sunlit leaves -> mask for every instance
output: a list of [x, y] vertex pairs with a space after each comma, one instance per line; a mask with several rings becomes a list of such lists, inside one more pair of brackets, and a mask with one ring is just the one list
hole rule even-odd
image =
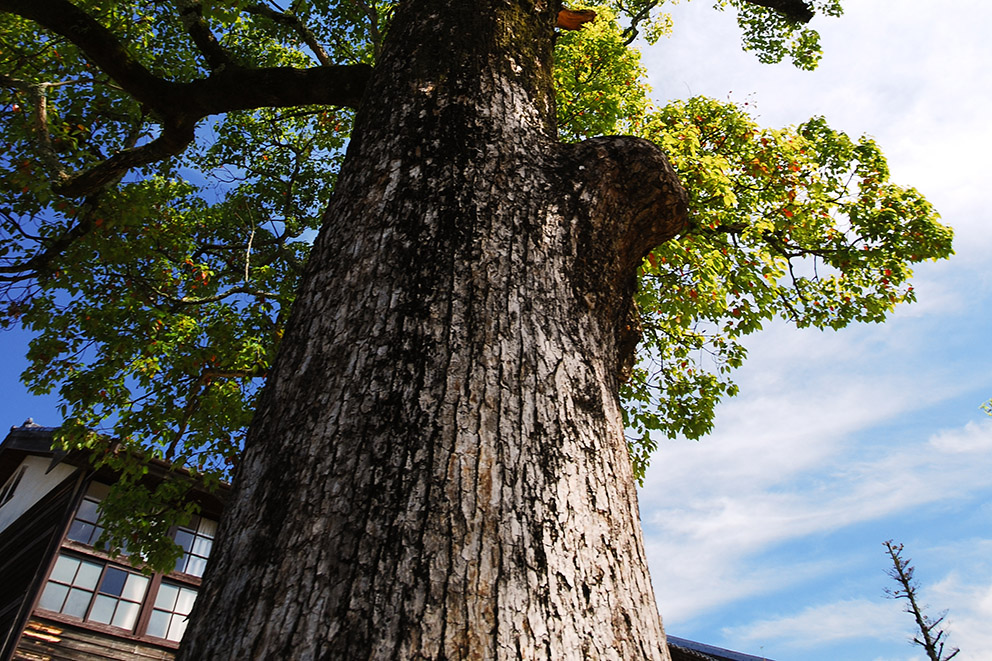
[[[64, 419], [60, 437], [72, 447], [87, 447], [116, 438], [120, 452], [97, 451], [94, 457], [126, 472], [121, 487], [110, 494], [105, 507], [122, 511], [142, 500], [167, 524], [176, 513], [164, 505], [172, 496], [125, 488], [142, 475], [142, 462], [123, 459], [153, 456], [191, 472], [202, 483], [229, 476], [240, 452], [241, 440], [275, 352], [300, 271], [331, 191], [351, 124], [351, 112], [331, 107], [274, 109], [232, 113], [200, 128], [196, 143], [178, 158], [133, 171], [125, 180], [85, 199], [64, 198], [56, 190], [61, 174], [71, 174], [159, 135], [158, 122], [66, 42], [6, 13], [0, 16], [0, 123], [6, 147], [0, 159], [0, 281], [3, 285], [0, 323], [22, 324], [37, 334], [29, 350], [30, 366], [22, 377], [34, 392], [59, 392]], [[301, 5], [298, 25], [247, 11], [234, 17], [234, 3], [216, 3], [203, 18], [233, 59], [255, 66], [315, 66], [315, 57], [297, 26], [312, 17], [325, 22], [311, 25], [326, 52], [337, 61], [369, 60], [377, 27], [357, 3], [348, 3], [343, 18], [332, 15], [336, 8]], [[185, 33], [174, 3], [112, 3], [80, 4], [111, 29], [144, 66], [169, 79], [183, 81], [207, 75], [207, 62]], [[128, 547], [151, 559], [168, 557], [168, 550], [152, 537], [129, 538]], [[162, 526], [148, 524], [149, 535]]]
[[625, 45], [621, 28], [610, 9], [597, 7], [597, 18], [594, 22], [585, 24], [581, 30], [563, 32], [556, 43], [554, 75], [560, 134], [563, 139], [571, 141], [599, 135], [618, 133], [643, 114], [648, 104], [639, 52]]
[[[822, 55], [818, 33], [806, 25], [794, 21], [768, 8], [749, 3], [744, 0], [717, 0], [716, 6], [720, 8], [731, 6], [736, 10], [738, 23], [743, 31], [743, 49], [754, 52], [762, 63], [776, 63], [788, 58], [796, 68], [807, 70], [815, 69]], [[812, 6], [815, 15], [836, 17], [843, 13], [839, 0], [813, 0], [807, 4]]]
[[830, 128], [821, 117], [797, 127], [778, 130], [761, 129], [741, 107], [701, 97], [671, 104], [646, 119], [644, 134], [666, 149], [690, 195], [691, 228], [684, 236], [656, 248], [645, 261], [637, 300], [644, 320], [644, 360], [626, 389], [628, 424], [644, 443], [652, 430], [696, 439], [711, 428], [714, 405], [722, 395], [735, 392], [729, 374], [744, 358], [742, 339], [773, 317], [783, 317], [800, 327], [839, 328], [856, 321], [881, 322], [896, 304], [914, 300], [910, 264], [951, 255], [951, 230], [939, 223], [936, 212], [917, 191], [890, 183], [887, 165], [876, 144], [866, 137], [856, 141]]
[[[159, 136], [159, 122], [62, 39], [42, 33], [9, 14], [0, 14], [0, 123], [6, 146], [0, 161], [0, 277], [6, 286], [0, 323], [22, 323], [37, 332], [25, 379], [36, 392], [58, 391], [64, 403], [64, 436], [89, 447], [110, 435], [130, 451], [157, 457], [209, 480], [228, 475], [282, 332], [302, 263], [335, 181], [353, 116], [337, 107], [306, 107], [234, 112], [199, 127], [196, 144], [176, 159], [134, 171], [121, 183], [83, 201], [59, 196], [59, 178]], [[913, 300], [910, 264], [950, 254], [950, 234], [921, 194], [891, 183], [883, 155], [870, 139], [853, 140], [818, 119], [782, 130], [761, 129], [739, 106], [699, 98], [652, 109], [638, 52], [627, 45], [637, 32], [649, 41], [665, 33], [670, 25], [656, 0], [593, 2], [599, 20], [558, 36], [554, 77], [561, 137], [571, 142], [602, 134], [633, 133], [655, 141], [669, 154], [691, 196], [691, 230], [652, 252], [643, 265], [637, 300], [644, 330], [641, 359], [623, 393], [635, 467], [640, 476], [660, 435], [699, 438], [711, 429], [715, 404], [736, 390], [729, 375], [745, 360], [743, 338], [777, 315], [805, 327], [838, 328], [854, 321], [880, 321], [897, 303]], [[251, 66], [314, 66], [325, 59], [338, 63], [372, 62], [384, 35], [393, 3], [367, 0], [294, 2], [288, 11], [241, 0], [218, 0], [202, 6], [202, 19], [233, 62]], [[173, 3], [88, 2], [81, 5], [114, 31], [136, 59], [159, 75], [186, 82], [209, 73], [208, 60], [192, 44]], [[820, 50], [814, 33], [751, 4], [728, 0], [739, 12], [747, 46], [767, 62], [789, 57], [800, 67], [812, 68]], [[814, 3], [819, 15], [839, 14], [835, 0]], [[147, 503], [166, 503], [174, 494], [146, 494]], [[135, 540], [150, 558], [164, 552]], [[131, 455], [101, 451], [101, 461]], [[115, 507], [137, 504], [126, 493]]]

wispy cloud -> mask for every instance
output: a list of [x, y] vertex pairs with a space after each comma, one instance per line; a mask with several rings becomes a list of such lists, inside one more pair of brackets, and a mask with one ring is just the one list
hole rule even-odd
[[723, 632], [728, 639], [739, 640], [746, 644], [775, 642], [797, 650], [809, 649], [846, 639], [868, 639], [891, 640], [893, 632], [901, 632], [905, 629], [906, 617], [897, 604], [882, 600], [851, 599], [808, 607], [797, 614], [765, 619], [741, 626], [725, 628]]
[[764, 446], [746, 438], [732, 447], [733, 438], [713, 439], [718, 447], [693, 446], [703, 457], [693, 457], [685, 450], [669, 468], [676, 476], [666, 487], [658, 480], [644, 507], [646, 546], [662, 611], [672, 621], [683, 622], [715, 606], [781, 590], [833, 574], [841, 575], [846, 559], [840, 554], [779, 560], [775, 566], [760, 562], [760, 555], [795, 540], [914, 511], [928, 505], [968, 499], [992, 491], [988, 478], [992, 473], [992, 420], [976, 422], [923, 439], [871, 449], [854, 460], [846, 442], [825, 436], [793, 444], [782, 438]]

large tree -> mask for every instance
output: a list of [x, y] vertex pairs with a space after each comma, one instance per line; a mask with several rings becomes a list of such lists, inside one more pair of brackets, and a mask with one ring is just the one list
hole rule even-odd
[[[775, 313], [820, 328], [880, 318], [898, 302], [912, 298], [909, 263], [949, 254], [950, 234], [918, 193], [889, 183], [884, 159], [870, 140], [853, 141], [817, 119], [794, 129], [763, 131], [740, 108], [699, 98], [649, 109], [630, 42], [641, 32], [657, 35], [656, 0], [597, 3], [600, 16], [564, 14], [556, 0], [463, 0], [296, 2], [289, 8], [240, 2], [168, 3], [0, 0], [8, 156], [3, 162], [3, 273], [9, 319], [39, 330], [27, 378], [37, 390], [59, 386], [66, 403], [66, 440], [105, 448], [91, 430], [109, 422], [119, 443], [153, 451], [208, 479], [237, 463], [236, 486], [181, 658], [667, 658], [644, 558], [633, 485], [658, 432], [698, 436], [708, 429], [715, 399], [734, 388], [724, 375], [744, 357], [738, 341]], [[768, 60], [788, 54], [801, 67], [816, 63], [816, 35], [801, 27], [815, 8], [836, 14], [836, 2], [735, 1], [749, 45]], [[132, 538], [129, 549], [154, 561], [158, 547]], [[146, 508], [176, 497], [171, 491], [146, 494]], [[554, 67], [558, 23], [582, 29], [560, 36]], [[101, 461], [127, 462], [108, 445]], [[621, 130], [641, 137], [601, 137]], [[311, 249], [308, 228], [321, 226]], [[200, 120], [225, 113], [211, 128]], [[644, 332], [640, 362], [633, 351]]]

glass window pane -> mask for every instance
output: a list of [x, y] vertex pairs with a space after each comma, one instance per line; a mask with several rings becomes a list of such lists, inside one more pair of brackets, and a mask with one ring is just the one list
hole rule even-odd
[[64, 602], [69, 590], [68, 586], [58, 584], [49, 582], [46, 587], [42, 595], [39, 605], [42, 608], [57, 612], [61, 611]]
[[50, 577], [51, 580], [71, 584], [75, 576], [77, 570], [80, 564], [80, 560], [64, 555], [60, 555], [57, 560]]
[[148, 577], [135, 574], [129, 574], [125, 583], [124, 589], [121, 595], [123, 599], [136, 602], [140, 602], [144, 597], [148, 582]]
[[103, 565], [85, 561], [81, 561], [73, 585], [93, 591], [95, 588], [102, 572]]
[[213, 542], [210, 538], [199, 536], [197, 536], [192, 547], [192, 553], [205, 558], [209, 557]]
[[83, 500], [78, 510], [76, 517], [81, 520], [94, 523], [98, 521], [99, 516], [98, 511], [98, 503], [91, 500]]
[[92, 596], [92, 592], [72, 588], [70, 592], [61, 612], [65, 614], [80, 618], [84, 618]]
[[202, 518], [198, 530], [199, 534], [212, 538], [216, 536], [217, 522], [209, 519]]
[[183, 550], [188, 552], [191, 549], [193, 541], [193, 534], [187, 531], [179, 529], [176, 533], [174, 538], [176, 542]]
[[189, 614], [192, 609], [194, 603], [197, 595], [197, 591], [189, 588], [181, 588], [178, 600], [174, 609], [175, 612], [185, 615]]
[[206, 559], [195, 556], [189, 556], [185, 572], [193, 576], [202, 577], [207, 563]]
[[118, 606], [116, 613], [111, 624], [115, 626], [127, 629], [133, 629], [140, 609], [140, 603], [136, 603], [121, 601]]
[[85, 544], [89, 544], [95, 538], [93, 534], [95, 529], [95, 525], [76, 520], [72, 523], [69, 532], [66, 534], [68, 539]]
[[125, 582], [128, 576], [128, 572], [112, 567], [108, 567], [104, 576], [100, 589], [100, 593], [118, 596], [122, 594]]
[[171, 618], [171, 613], [159, 610], [153, 610], [147, 626], [146, 633], [151, 636], [162, 638], [166, 638]]
[[175, 605], [179, 594], [179, 587], [164, 582], [160, 585], [154, 606], [157, 608], [170, 611], [174, 610]]
[[114, 614], [118, 601], [117, 599], [104, 595], [97, 595], [89, 615], [88, 620], [94, 622], [105, 624], [110, 624]]
[[169, 640], [180, 641], [184, 635], [188, 622], [187, 616], [180, 614], [172, 615], [171, 623], [167, 637]]

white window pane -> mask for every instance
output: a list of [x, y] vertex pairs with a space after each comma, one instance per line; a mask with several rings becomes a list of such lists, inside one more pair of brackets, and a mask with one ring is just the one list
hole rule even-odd
[[209, 557], [212, 547], [213, 539], [201, 536], [197, 536], [193, 543], [192, 549], [192, 553], [198, 556], [205, 558]]
[[176, 585], [168, 584], [163, 582], [160, 586], [158, 592], [155, 602], [155, 607], [164, 610], [173, 611], [179, 594], [179, 589]]
[[49, 582], [42, 595], [39, 605], [42, 608], [56, 612], [60, 611], [67, 595], [69, 590], [68, 586]]
[[206, 559], [195, 556], [190, 556], [188, 559], [185, 573], [202, 578], [206, 565]]
[[140, 609], [140, 603], [136, 603], [121, 601], [118, 605], [116, 613], [111, 624], [115, 626], [127, 629], [133, 629]]
[[186, 615], [191, 611], [197, 595], [195, 590], [187, 588], [181, 588], [179, 596], [174, 611], [179, 614]]
[[71, 584], [75, 576], [77, 570], [80, 564], [80, 560], [62, 555], [59, 556], [51, 574], [50, 579], [54, 581]]
[[145, 576], [134, 574], [129, 574], [125, 583], [121, 597], [129, 601], [140, 602], [144, 597], [149, 579]]
[[102, 572], [103, 566], [99, 564], [83, 561], [81, 561], [79, 569], [73, 582], [73, 586], [94, 590]]
[[157, 610], [153, 610], [147, 626], [146, 632], [148, 635], [160, 638], [167, 638], [168, 629], [172, 615], [168, 612]]
[[85, 617], [86, 611], [91, 599], [92, 593], [87, 591], [76, 589], [75, 588], [70, 590], [68, 597], [61, 612], [81, 619]]
[[97, 595], [90, 613], [88, 620], [94, 622], [105, 624], [110, 624], [114, 615], [114, 612], [118, 602], [115, 598], [104, 595]]
[[167, 637], [169, 640], [180, 641], [184, 635], [188, 622], [187, 616], [180, 614], [174, 614], [171, 619], [171, 623]]
[[198, 528], [198, 534], [212, 538], [216, 536], [217, 522], [203, 517]]

